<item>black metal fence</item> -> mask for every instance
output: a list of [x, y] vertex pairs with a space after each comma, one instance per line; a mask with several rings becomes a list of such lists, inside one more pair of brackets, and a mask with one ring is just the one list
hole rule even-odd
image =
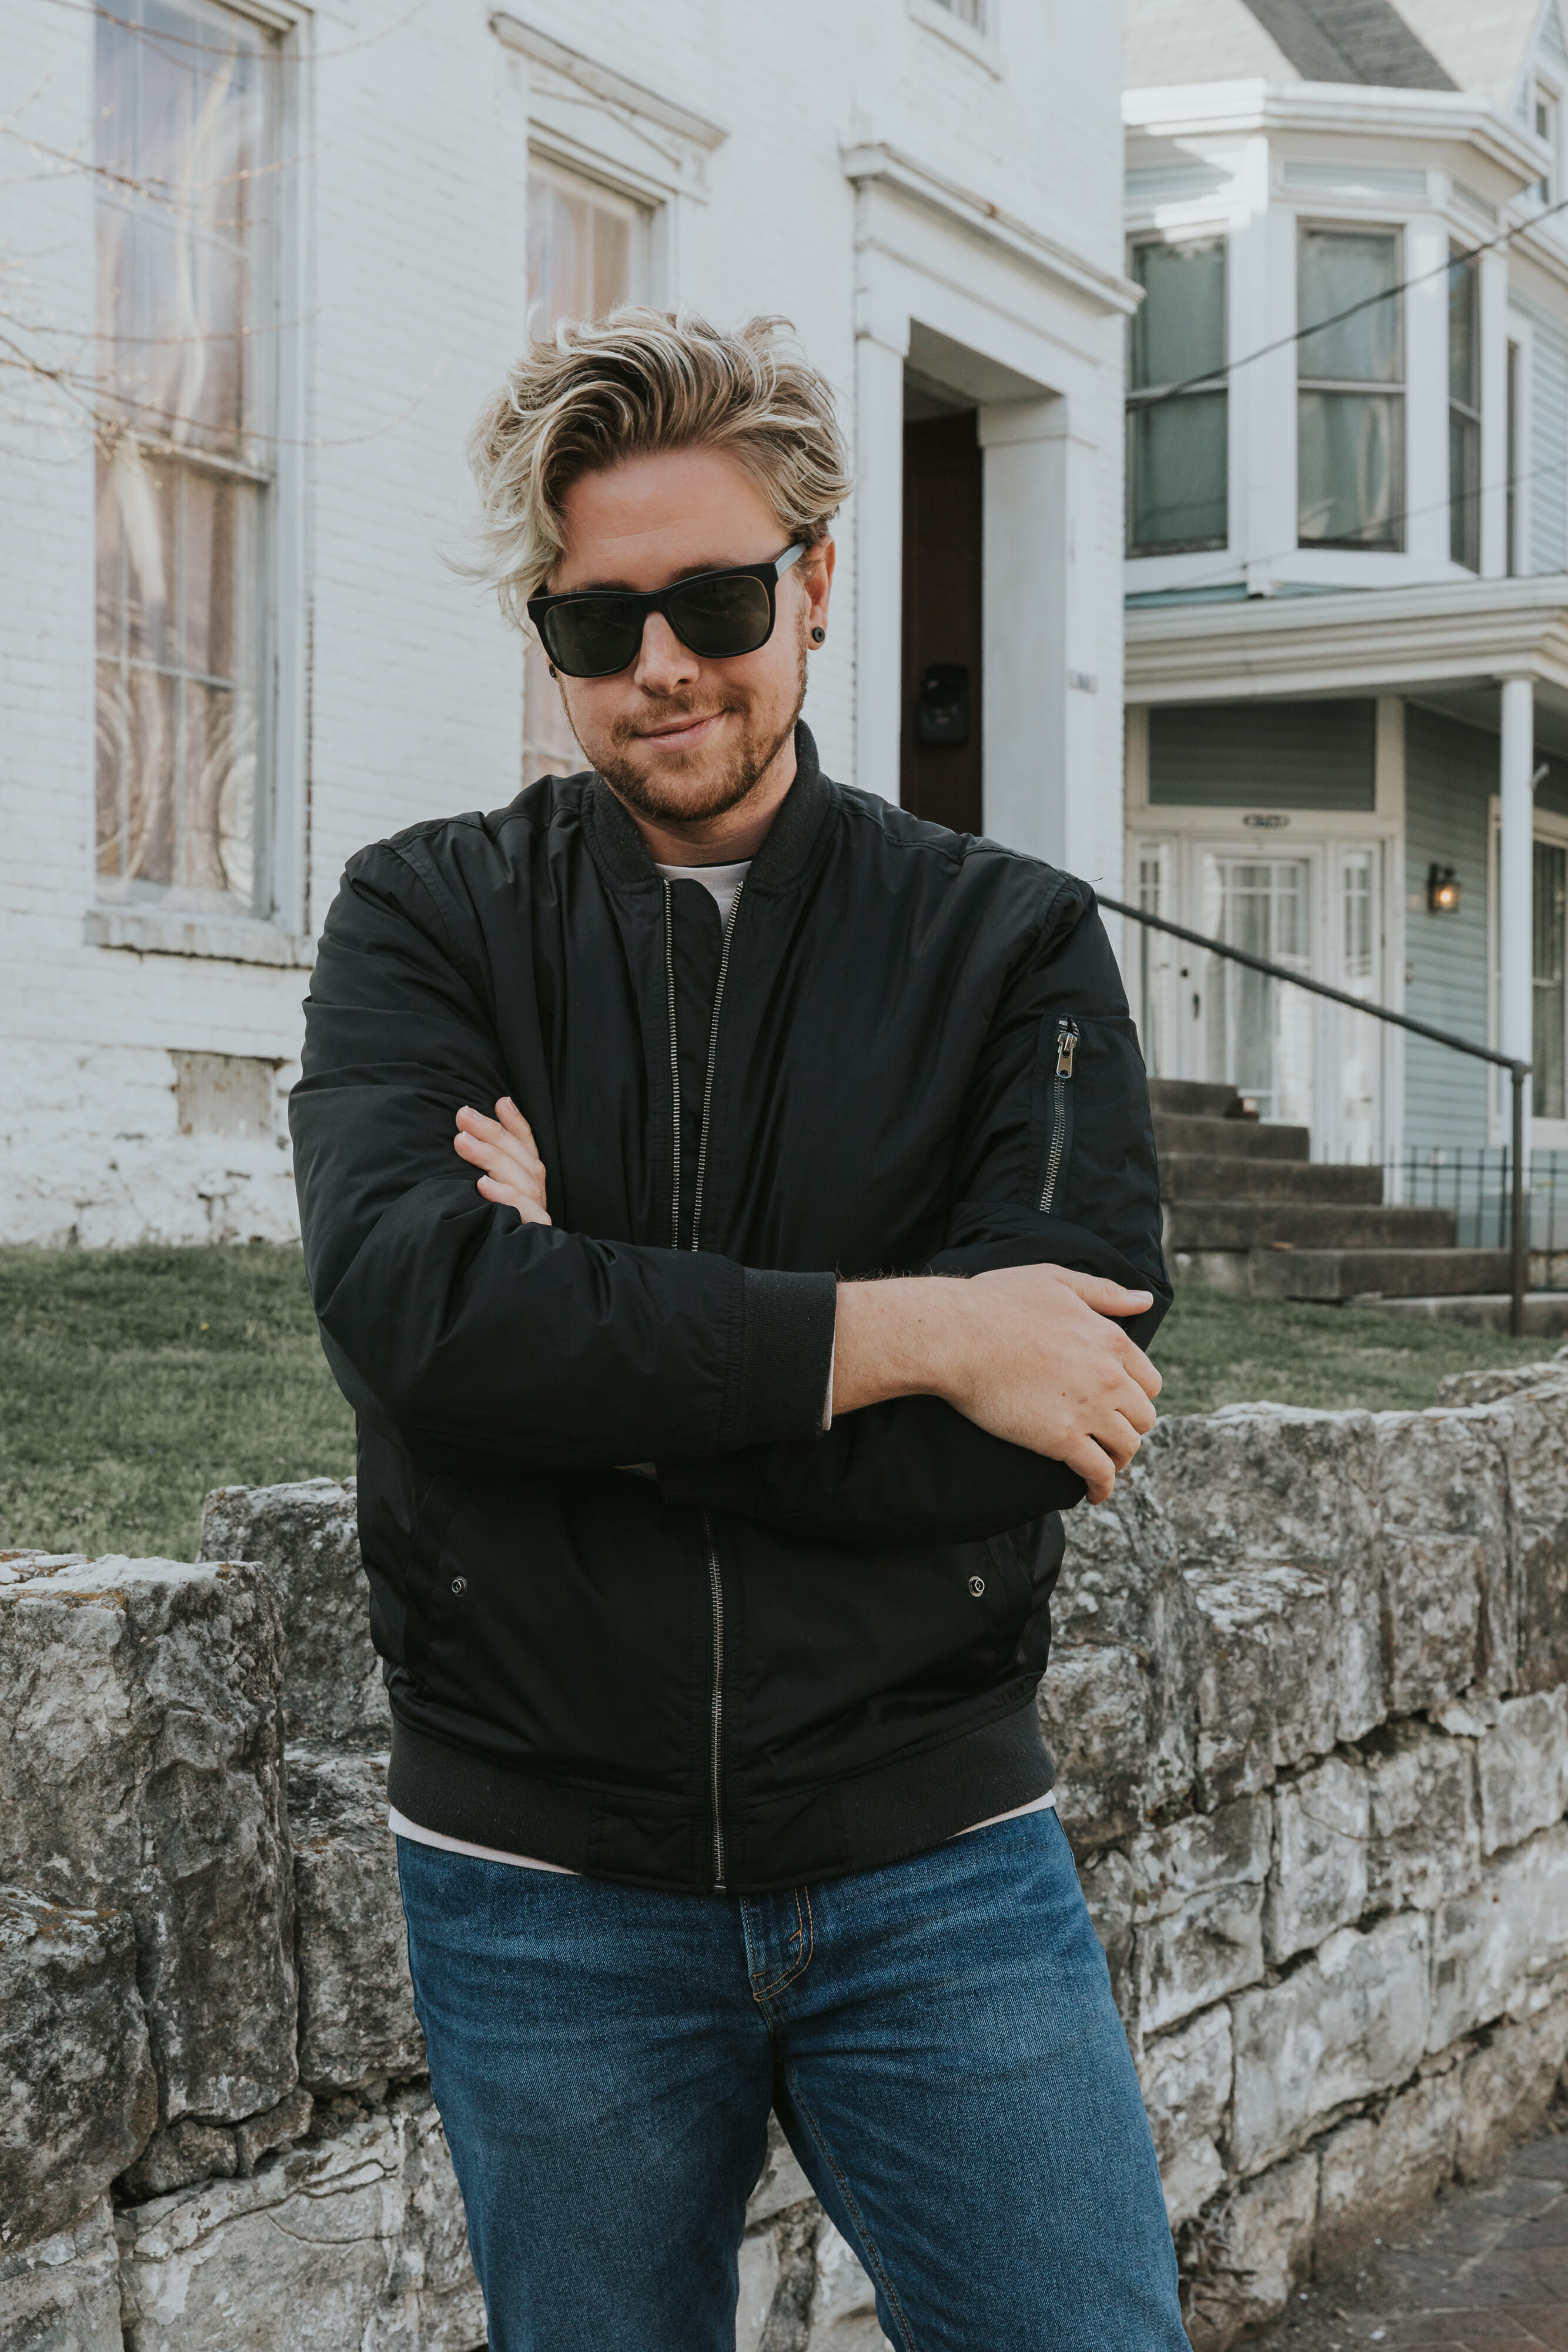
[[[1445, 1031], [1126, 903], [1102, 896], [1099, 904], [1108, 911], [1390, 1026], [1508, 1072], [1511, 1089], [1511, 1142], [1500, 1149], [1414, 1151], [1385, 1168], [1385, 1198], [1415, 1205], [1452, 1207], [1460, 1220], [1460, 1245], [1505, 1247], [1511, 1255], [1511, 1330], [1521, 1335], [1530, 1251], [1554, 1247], [1553, 1240], [1538, 1238], [1539, 1214], [1533, 1190], [1538, 1166], [1543, 1180], [1542, 1205], [1549, 1235], [1556, 1234], [1559, 1200], [1568, 1209], [1554, 1163], [1568, 1155], [1531, 1153], [1528, 1187], [1523, 1161], [1524, 1087], [1531, 1065]], [[1496, 1241], [1481, 1241], [1489, 1218], [1495, 1219]], [[1408, 1190], [1426, 1182], [1431, 1191]]]

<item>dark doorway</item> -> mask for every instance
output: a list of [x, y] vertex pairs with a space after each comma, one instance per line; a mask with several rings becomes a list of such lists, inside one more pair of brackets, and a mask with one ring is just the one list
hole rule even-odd
[[975, 410], [906, 420], [904, 436], [902, 804], [915, 814], [958, 831], [978, 834], [982, 828], [981, 702], [982, 605], [982, 471]]

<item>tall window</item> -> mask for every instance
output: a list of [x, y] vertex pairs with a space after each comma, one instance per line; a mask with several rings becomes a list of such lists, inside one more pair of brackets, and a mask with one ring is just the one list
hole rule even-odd
[[1544, 85], [1536, 84], [1533, 100], [1533, 126], [1536, 137], [1548, 147], [1552, 159], [1546, 172], [1535, 185], [1534, 193], [1542, 205], [1551, 205], [1556, 198], [1556, 164], [1560, 113], [1559, 102], [1555, 93]]
[[1227, 540], [1226, 247], [1223, 238], [1182, 245], [1144, 240], [1132, 247], [1130, 271], [1145, 296], [1131, 325], [1128, 407], [1128, 552], [1145, 555], [1225, 546]]
[[1309, 227], [1301, 230], [1299, 264], [1298, 535], [1302, 544], [1399, 551], [1404, 545], [1404, 455], [1403, 346], [1397, 233]]
[[270, 896], [257, 855], [266, 549], [269, 502], [269, 338], [256, 331], [271, 295], [277, 57], [272, 36], [204, 0], [124, 0], [97, 24], [98, 307], [100, 431], [97, 488], [97, 875], [100, 898], [214, 912], [269, 912]]
[[1532, 1098], [1535, 1116], [1558, 1121], [1568, 1116], [1565, 1093], [1565, 1013], [1568, 1004], [1568, 854], [1562, 846], [1538, 839], [1533, 843], [1533, 971]]
[[[641, 296], [645, 288], [648, 217], [641, 208], [594, 184], [548, 166], [535, 164], [528, 179], [528, 299], [532, 331], [547, 336], [557, 318], [591, 319]], [[545, 656], [530, 634], [525, 654], [524, 783], [546, 773], [570, 774], [583, 764]]]
[[1479, 469], [1480, 466], [1479, 274], [1475, 259], [1457, 257], [1451, 247], [1448, 278], [1449, 466], [1450, 553], [1452, 560], [1475, 572], [1479, 570]]

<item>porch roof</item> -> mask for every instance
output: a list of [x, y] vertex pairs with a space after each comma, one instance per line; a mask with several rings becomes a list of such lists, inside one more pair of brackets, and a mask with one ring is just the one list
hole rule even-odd
[[1534, 680], [1538, 712], [1552, 732], [1568, 731], [1568, 573], [1230, 601], [1132, 608], [1125, 614], [1125, 698], [1131, 704], [1409, 692], [1425, 700], [1458, 701], [1512, 676]]

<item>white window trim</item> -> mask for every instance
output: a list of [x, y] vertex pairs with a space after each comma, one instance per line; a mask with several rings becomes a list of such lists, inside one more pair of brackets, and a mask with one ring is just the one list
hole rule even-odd
[[966, 24], [938, 0], [905, 0], [911, 20], [956, 47], [998, 79], [1003, 78], [1006, 68], [999, 43], [998, 22], [1001, 0], [988, 0], [984, 31]]
[[[305, 440], [307, 335], [301, 173], [298, 164], [278, 174], [281, 200], [267, 296], [276, 330], [276, 375], [270, 428], [274, 458], [267, 512], [263, 602], [260, 613], [258, 721], [263, 751], [256, 799], [256, 858], [270, 904], [267, 913], [208, 916], [176, 908], [132, 908], [98, 901], [96, 860], [89, 835], [83, 943], [107, 949], [305, 968], [315, 961], [308, 899], [309, 805], [307, 673], [308, 584], [306, 557], [306, 516], [308, 483]], [[275, 148], [279, 161], [308, 152], [311, 93], [306, 68], [312, 19], [303, 8], [264, 5], [266, 0], [221, 0], [229, 12], [275, 33], [281, 62]]]

